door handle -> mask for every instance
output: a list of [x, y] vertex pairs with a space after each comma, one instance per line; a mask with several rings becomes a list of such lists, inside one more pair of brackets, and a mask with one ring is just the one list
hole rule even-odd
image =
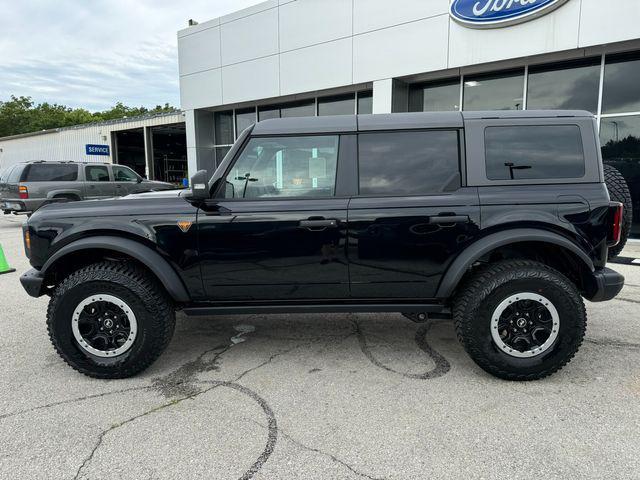
[[446, 224], [465, 223], [469, 223], [469, 216], [465, 215], [440, 215], [434, 216], [429, 217], [429, 223], [441, 225]]
[[338, 221], [334, 219], [309, 219], [300, 221], [300, 227], [308, 229], [314, 231], [320, 231], [324, 230], [328, 228], [336, 228], [338, 225]]

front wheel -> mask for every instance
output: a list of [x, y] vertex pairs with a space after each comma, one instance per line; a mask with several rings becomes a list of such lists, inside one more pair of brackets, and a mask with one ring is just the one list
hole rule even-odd
[[175, 322], [174, 310], [166, 295], [153, 277], [143, 270], [123, 262], [101, 262], [81, 269], [67, 277], [55, 290], [50, 301], [47, 316], [49, 335], [54, 347], [64, 361], [77, 371], [95, 378], [123, 378], [132, 376], [150, 366], [168, 345], [173, 333]]
[[541, 263], [525, 260], [507, 260], [488, 265], [477, 272], [464, 284], [455, 300], [453, 315], [458, 337], [471, 358], [483, 369], [497, 377], [509, 380], [534, 380], [543, 378], [559, 370], [571, 360], [581, 345], [586, 329], [586, 313], [583, 301], [575, 285], [562, 274]]

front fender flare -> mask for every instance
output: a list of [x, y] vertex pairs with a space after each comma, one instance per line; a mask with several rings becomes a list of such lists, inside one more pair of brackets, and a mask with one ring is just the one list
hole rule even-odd
[[68, 254], [82, 250], [92, 249], [111, 250], [131, 256], [147, 267], [159, 280], [173, 299], [178, 302], [190, 302], [190, 297], [181, 279], [168, 262], [155, 251], [139, 242], [130, 239], [113, 236], [95, 236], [77, 240], [59, 249], [45, 263], [40, 272], [44, 277], [49, 268]]
[[436, 294], [436, 298], [449, 298], [469, 268], [484, 255], [499, 247], [520, 242], [537, 242], [554, 244], [564, 248], [577, 256], [592, 273], [595, 269], [593, 263], [589, 256], [574, 243], [561, 235], [548, 231], [529, 228], [520, 228], [493, 233], [475, 242], [465, 249], [451, 264], [441, 281]]

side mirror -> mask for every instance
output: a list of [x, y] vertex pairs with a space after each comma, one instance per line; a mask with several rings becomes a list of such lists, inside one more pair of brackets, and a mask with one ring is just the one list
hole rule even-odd
[[195, 200], [205, 200], [209, 198], [208, 174], [206, 170], [201, 170], [191, 177], [191, 183], [192, 189], [191, 198]]

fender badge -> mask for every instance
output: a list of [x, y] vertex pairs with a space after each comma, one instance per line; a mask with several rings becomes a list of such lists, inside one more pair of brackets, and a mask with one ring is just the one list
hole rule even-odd
[[181, 231], [184, 233], [188, 232], [192, 224], [192, 222], [190, 221], [178, 221], [177, 224]]

